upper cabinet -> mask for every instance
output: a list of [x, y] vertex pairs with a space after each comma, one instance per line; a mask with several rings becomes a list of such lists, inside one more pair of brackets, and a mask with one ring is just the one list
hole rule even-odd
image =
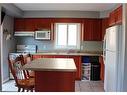
[[24, 18], [17, 18], [15, 19], [14, 20], [14, 31], [24, 31], [25, 27], [25, 22]]
[[119, 7], [113, 11], [109, 14], [109, 26], [112, 26], [116, 24], [121, 24], [122, 22], [122, 6]]
[[14, 21], [14, 31], [25, 31], [23, 32], [28, 31], [34, 31], [40, 29], [47, 29], [51, 30], [51, 20], [46, 18], [45, 19], [41, 18], [16, 18]]
[[119, 24], [120, 23], [121, 25], [122, 21], [122, 6], [121, 6], [117, 8], [116, 11], [116, 24]]
[[24, 20], [25, 26], [24, 31], [35, 31], [35, 19], [29, 18], [25, 19]]
[[83, 29], [84, 27], [83, 32], [83, 40], [86, 41], [101, 41], [102, 37], [102, 31], [101, 22], [102, 24], [101, 19], [84, 19], [84, 25]]
[[42, 29], [46, 29], [51, 30], [52, 20], [49, 18], [41, 18], [39, 19], [35, 19], [35, 23], [34, 21], [35, 25], [35, 30]]
[[115, 11], [114, 11], [110, 13], [109, 16], [109, 26], [115, 25], [115, 20], [116, 22], [115, 18], [116, 20], [116, 15]]
[[102, 21], [102, 39], [103, 41], [104, 37], [106, 31], [106, 28], [110, 27], [109, 26], [109, 18], [103, 18]]
[[26, 32], [28, 33], [33, 32], [40, 29], [46, 29], [51, 30], [51, 38], [53, 41], [54, 37], [54, 23], [81, 23], [81, 29], [82, 33], [81, 34], [81, 39], [82, 37], [84, 41], [101, 41], [102, 39], [102, 19], [93, 19], [89, 18], [91, 19], [85, 18], [15, 18], [14, 23], [15, 21], [14, 26], [14, 31], [18, 32], [16, 33]]

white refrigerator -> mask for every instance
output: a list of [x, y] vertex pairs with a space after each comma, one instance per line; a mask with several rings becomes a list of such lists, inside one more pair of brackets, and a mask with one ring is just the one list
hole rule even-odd
[[118, 26], [109, 27], [111, 28], [106, 29], [106, 32], [104, 42], [104, 57], [105, 61], [104, 59], [105, 69], [104, 84], [104, 90], [107, 92], [115, 92], [120, 91], [121, 85], [121, 75], [120, 77], [121, 73], [120, 75], [121, 71], [120, 60], [121, 54], [120, 54], [122, 39], [120, 38], [122, 38], [121, 34], [122, 30], [121, 31], [122, 27], [121, 29], [122, 26], [120, 25], [116, 25]]

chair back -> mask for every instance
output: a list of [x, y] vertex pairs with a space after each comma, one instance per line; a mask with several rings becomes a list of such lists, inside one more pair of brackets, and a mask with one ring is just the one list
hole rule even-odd
[[13, 59], [8, 58], [9, 63], [8, 61], [9, 65], [9, 67], [13, 76], [15, 80], [17, 85], [18, 85], [18, 80], [26, 79], [26, 74], [25, 69], [24, 71], [22, 67], [23, 65], [23, 59], [22, 61], [21, 57], [15, 57], [17, 58]]
[[[32, 60], [31, 55], [30, 57], [30, 53], [29, 55], [20, 55], [23, 65], [28, 64], [30, 64]], [[30, 73], [28, 70], [24, 70], [26, 74], [26, 76], [24, 77], [29, 78], [30, 76], [29, 72]]]
[[28, 63], [31, 63], [32, 59], [32, 58], [30, 54], [26, 55], [20, 55], [21, 59], [22, 58], [24, 65]]

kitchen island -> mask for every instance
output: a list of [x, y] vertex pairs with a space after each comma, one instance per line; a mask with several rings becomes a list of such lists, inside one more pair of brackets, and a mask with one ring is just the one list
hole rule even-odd
[[34, 60], [29, 64], [24, 65], [23, 68], [27, 70], [31, 70], [35, 71], [35, 92], [74, 92], [75, 90], [75, 77], [76, 67], [73, 59], [61, 58], [39, 58]]

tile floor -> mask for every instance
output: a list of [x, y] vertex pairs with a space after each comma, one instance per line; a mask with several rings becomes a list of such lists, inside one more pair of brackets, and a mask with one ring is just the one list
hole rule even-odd
[[[104, 92], [103, 86], [104, 86], [103, 82], [101, 81], [76, 81], [75, 84], [75, 91], [78, 92]], [[15, 85], [14, 80], [11, 80], [7, 82], [2, 85], [2, 91], [5, 92], [17, 92], [17, 87], [15, 87]]]

